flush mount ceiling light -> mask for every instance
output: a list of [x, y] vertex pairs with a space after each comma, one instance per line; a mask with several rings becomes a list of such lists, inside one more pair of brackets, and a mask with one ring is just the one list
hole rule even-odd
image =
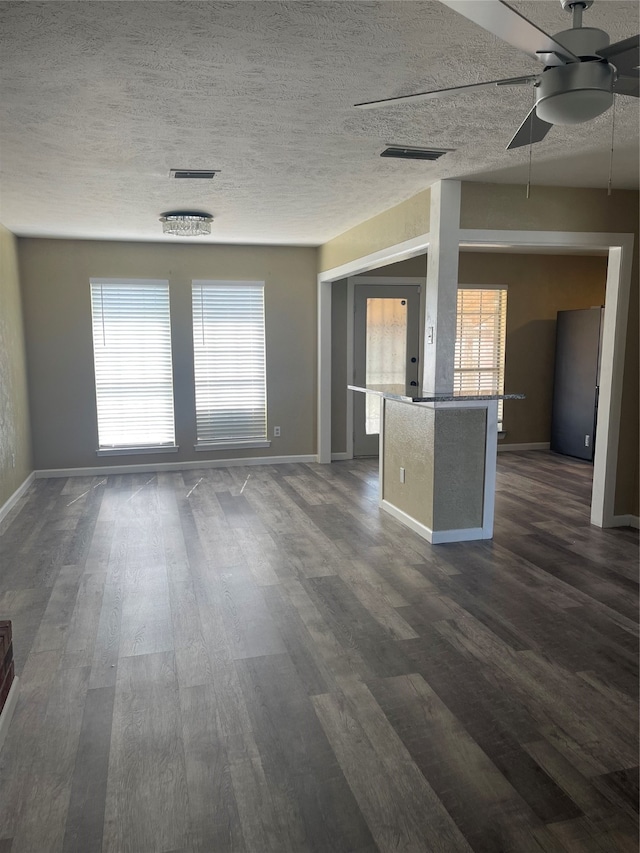
[[211, 233], [211, 223], [213, 220], [213, 216], [207, 213], [196, 211], [172, 211], [164, 214], [159, 218], [162, 223], [164, 233], [187, 237], [207, 235]]

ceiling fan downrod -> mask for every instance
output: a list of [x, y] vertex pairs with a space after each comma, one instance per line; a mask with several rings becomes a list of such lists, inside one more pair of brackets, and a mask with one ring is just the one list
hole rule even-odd
[[564, 10], [573, 14], [572, 26], [574, 29], [578, 29], [582, 27], [582, 20], [583, 12], [593, 5], [593, 0], [561, 0], [561, 3]]
[[589, 57], [600, 61], [599, 50], [609, 45], [610, 41], [608, 34], [600, 29], [583, 26], [583, 12], [593, 6], [593, 0], [560, 0], [564, 10], [573, 14], [572, 28], [558, 33], [554, 37], [577, 57], [585, 59]]

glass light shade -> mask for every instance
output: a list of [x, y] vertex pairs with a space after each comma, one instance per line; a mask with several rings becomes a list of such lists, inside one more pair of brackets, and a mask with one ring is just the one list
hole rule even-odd
[[563, 125], [571, 125], [581, 123], [595, 118], [610, 108], [613, 102], [613, 92], [590, 89], [589, 90], [573, 91], [556, 94], [539, 102], [536, 107], [536, 112], [539, 118], [552, 124]]
[[159, 218], [162, 223], [164, 233], [188, 237], [206, 235], [211, 233], [211, 222], [214, 218], [209, 214], [199, 212], [179, 211], [164, 214]]

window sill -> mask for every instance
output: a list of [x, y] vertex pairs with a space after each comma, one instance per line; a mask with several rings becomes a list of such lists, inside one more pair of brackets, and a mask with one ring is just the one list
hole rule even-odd
[[104, 448], [97, 449], [97, 456], [115, 456], [128, 455], [149, 454], [174, 453], [179, 450], [179, 446], [175, 445], [158, 445], [156, 446], [122, 447]]
[[234, 449], [257, 448], [267, 448], [271, 446], [270, 440], [248, 440], [246, 441], [230, 441], [208, 442], [201, 442], [194, 445], [195, 452], [205, 452], [213, 450]]

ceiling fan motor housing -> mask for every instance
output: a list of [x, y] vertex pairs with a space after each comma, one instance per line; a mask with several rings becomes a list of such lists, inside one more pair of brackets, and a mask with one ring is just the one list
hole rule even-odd
[[606, 32], [597, 28], [585, 27], [566, 29], [558, 33], [553, 38], [577, 56], [581, 57], [596, 56], [597, 52], [610, 44], [610, 37]]
[[612, 105], [615, 70], [606, 60], [600, 58], [596, 52], [609, 44], [608, 34], [596, 28], [575, 28], [558, 33], [554, 38], [578, 56], [582, 61], [546, 68], [537, 87], [536, 114], [542, 120], [555, 125], [569, 125], [578, 124], [592, 119], [605, 112]]

